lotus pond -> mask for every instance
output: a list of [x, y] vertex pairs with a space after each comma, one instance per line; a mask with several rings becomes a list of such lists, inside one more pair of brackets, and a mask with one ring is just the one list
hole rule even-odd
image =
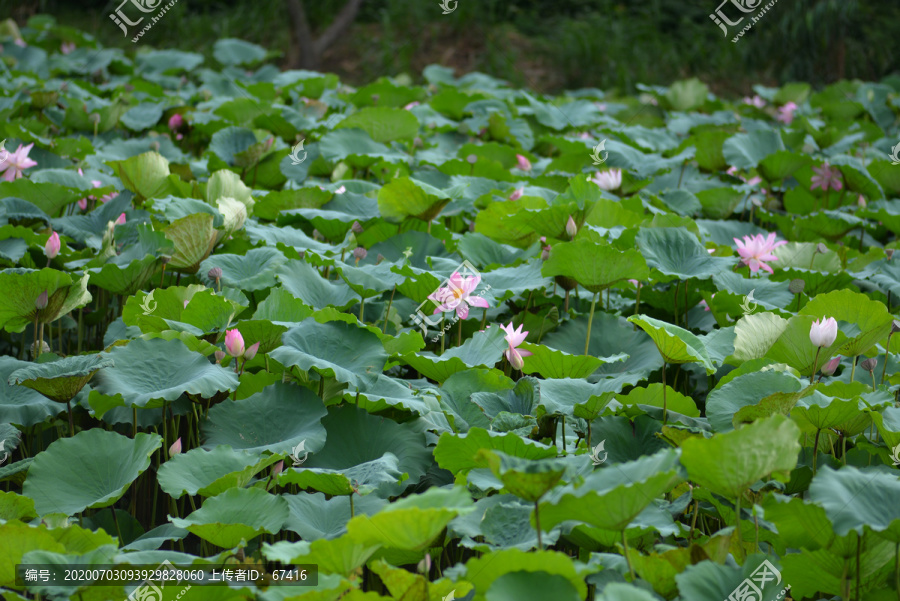
[[[2, 47], [0, 240], [0, 592], [5, 599], [144, 599], [604, 601], [900, 600], [900, 338], [894, 315], [900, 296], [900, 202], [900, 82], [842, 82], [817, 91], [802, 83], [757, 88], [753, 99], [719, 99], [698, 79], [626, 96], [589, 88], [550, 98], [475, 72], [461, 77], [436, 64], [416, 78], [382, 79], [356, 89], [325, 73], [277, 70], [265, 49], [233, 38], [217, 41], [214, 62], [191, 52], [105, 49], [81, 33], [38, 17]], [[254, 567], [266, 577], [208, 585], [167, 584], [152, 595], [137, 584], [23, 582], [17, 565], [67, 568], [158, 566], [167, 562], [187, 571]], [[302, 587], [275, 581], [300, 568], [310, 570]]]

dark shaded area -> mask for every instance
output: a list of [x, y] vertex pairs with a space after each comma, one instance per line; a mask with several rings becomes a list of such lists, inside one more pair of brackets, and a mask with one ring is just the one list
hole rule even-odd
[[[478, 70], [545, 92], [584, 87], [616, 88], [633, 93], [639, 83], [665, 85], [675, 80], [696, 76], [710, 83], [715, 92], [746, 94], [752, 84], [776, 85], [801, 79], [818, 86], [842, 79], [878, 80], [897, 71], [900, 55], [900, 3], [871, 0], [779, 0], [736, 44], [710, 18], [722, 0], [629, 0], [458, 0], [452, 13], [444, 15], [437, 0], [332, 0], [324, 3], [299, 0], [180, 0], [166, 20], [135, 45], [124, 38], [108, 16], [122, 3], [102, 0], [0, 0], [0, 14], [10, 14], [21, 24], [37, 12], [54, 15], [58, 21], [90, 32], [105, 44], [133, 49], [143, 45], [203, 52], [209, 56], [216, 37], [238, 37], [262, 45], [281, 57], [280, 65], [333, 71], [351, 83], [363, 83], [379, 76], [406, 73], [417, 78], [424, 66], [434, 63], [455, 67], [459, 73]], [[355, 19], [339, 24], [348, 4], [359, 4]], [[304, 32], [297, 8], [302, 7], [309, 32]], [[740, 15], [730, 2], [721, 9], [727, 14]], [[735, 0], [746, 5], [765, 5], [758, 0]]]

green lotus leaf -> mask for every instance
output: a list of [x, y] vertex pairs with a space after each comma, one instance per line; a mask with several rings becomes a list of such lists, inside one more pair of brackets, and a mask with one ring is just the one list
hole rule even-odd
[[266, 289], [275, 286], [276, 282], [275, 273], [278, 267], [288, 260], [279, 250], [267, 247], [263, 247], [249, 250], [246, 255], [222, 254], [212, 255], [202, 262], [199, 267], [200, 278], [208, 287], [216, 288], [215, 280], [208, 276], [210, 269], [218, 267], [222, 270], [220, 282], [223, 287], [234, 287], [242, 290], [251, 291]]
[[855, 398], [846, 400], [825, 397], [819, 394], [804, 400], [792, 409], [791, 417], [803, 430], [834, 428], [851, 421], [865, 409], [865, 405]]
[[121, 180], [125, 188], [134, 193], [140, 200], [161, 197], [178, 191], [172, 191], [172, 184], [169, 179], [170, 172], [168, 160], [155, 151], [151, 151], [120, 161], [111, 161], [107, 163]]
[[489, 328], [483, 332], [477, 332], [460, 346], [449, 349], [439, 356], [429, 352], [425, 352], [403, 355], [400, 359], [424, 375], [439, 382], [444, 382], [452, 375], [464, 370], [481, 366], [492, 366], [498, 362], [507, 346], [503, 338], [505, 333], [499, 328]]
[[702, 341], [689, 331], [669, 323], [660, 321], [643, 315], [629, 317], [628, 321], [636, 324], [652, 338], [665, 362], [671, 364], [679, 364], [695, 362], [701, 363], [708, 374], [714, 374], [716, 370]]
[[742, 362], [758, 359], [766, 356], [766, 354], [788, 327], [789, 321], [773, 313], [757, 313], [743, 316], [735, 326], [734, 352], [733, 356], [737, 361]]
[[831, 346], [819, 348], [813, 345], [809, 336], [810, 329], [814, 319], [811, 315], [796, 315], [789, 320], [787, 326], [772, 346], [766, 353], [765, 357], [777, 363], [784, 363], [796, 369], [802, 374], [808, 376], [813, 375], [814, 365], [818, 356], [818, 368], [822, 366], [846, 344], [848, 337], [840, 328], [835, 341]]
[[243, 400], [219, 404], [211, 408], [208, 421], [202, 424], [204, 448], [214, 449], [222, 445], [229, 445], [236, 450], [258, 452], [288, 453], [302, 442], [306, 452], [315, 453], [321, 450], [325, 443], [325, 429], [319, 421], [327, 414], [323, 401], [308, 389], [278, 382]]
[[742, 408], [758, 405], [764, 399], [776, 394], [791, 394], [801, 390], [802, 385], [799, 379], [786, 372], [767, 370], [739, 375], [715, 388], [708, 396], [706, 406], [706, 414], [710, 424], [718, 432], [728, 432], [734, 429], [733, 418]]
[[[549, 574], [561, 577], [577, 592], [577, 598], [584, 598], [587, 594], [587, 587], [583, 578], [578, 574], [574, 561], [564, 553], [552, 551], [525, 552], [517, 549], [509, 549], [486, 554], [470, 559], [465, 565], [465, 572], [461, 577], [475, 587], [477, 598], [491, 599], [489, 595], [495, 583], [508, 575], [529, 574], [537, 575], [547, 578]], [[504, 579], [499, 586], [503, 592], [509, 586]]]
[[145, 286], [159, 269], [158, 257], [147, 255], [140, 259], [136, 259], [125, 265], [110, 262], [105, 264], [101, 267], [88, 269], [92, 284], [97, 286], [114, 294], [129, 296], [132, 295]]
[[446, 193], [423, 182], [404, 177], [393, 180], [380, 189], [378, 195], [378, 207], [382, 217], [390, 221], [400, 221], [409, 217], [415, 217], [427, 222], [432, 221], [451, 200]]
[[621, 281], [632, 279], [643, 281], [649, 279], [649, 270], [640, 252], [633, 250], [620, 251], [612, 247], [594, 243], [584, 239], [580, 239], [573, 242], [560, 243], [553, 246], [548, 260], [543, 263], [541, 274], [545, 276], [559, 276], [570, 277], [592, 292], [598, 293]]
[[733, 259], [711, 256], [694, 235], [684, 229], [666, 227], [662, 228], [642, 228], [634, 240], [646, 260], [647, 265], [665, 275], [684, 280], [693, 278], [704, 280], [731, 268], [734, 264]]
[[480, 451], [485, 450], [501, 451], [504, 455], [530, 460], [538, 460], [557, 456], [556, 448], [522, 438], [514, 433], [497, 433], [481, 428], [471, 428], [467, 434], [457, 435], [446, 432], [442, 434], [434, 451], [434, 457], [440, 467], [456, 474], [464, 473], [473, 469], [490, 467], [485, 458], [478, 456]]
[[[586, 477], [583, 484], [577, 488], [570, 484], [553, 491], [539, 506], [541, 527], [545, 531], [567, 520], [577, 520], [599, 528], [620, 532], [627, 528], [629, 524], [657, 498], [670, 490], [684, 478], [679, 474], [677, 452], [670, 450], [664, 450], [653, 455], [645, 456], [635, 461], [619, 464], [616, 469], [596, 470]], [[532, 526], [536, 523], [533, 513]]]
[[0, 412], [3, 416], [3, 421], [27, 427], [44, 422], [46, 418], [55, 416], [66, 409], [35, 390], [21, 386], [17, 386], [7, 383], [10, 375], [21, 369], [28, 369], [36, 365], [25, 361], [19, 361], [12, 357], [6, 356], [0, 356]]
[[315, 309], [319, 309], [329, 306], [334, 306], [344, 311], [359, 301], [357, 296], [344, 282], [334, 282], [324, 279], [313, 266], [299, 260], [290, 260], [279, 267], [276, 271], [276, 276], [286, 290], [296, 297]]
[[156, 289], [148, 293], [140, 292], [127, 300], [123, 312], [123, 320], [126, 325], [140, 327], [143, 332], [161, 332], [172, 329], [188, 330], [192, 334], [200, 336], [208, 332], [223, 331], [242, 308], [238, 303], [199, 285], [192, 285], [185, 287], [172, 287], [164, 289]]
[[482, 449], [475, 455], [475, 461], [487, 464], [496, 477], [503, 483], [505, 489], [528, 502], [536, 503], [546, 494], [558, 484], [566, 470], [566, 464], [557, 459], [546, 459], [530, 460], [487, 449]]
[[319, 152], [325, 160], [336, 162], [341, 161], [347, 161], [355, 166], [367, 167], [382, 159], [394, 163], [406, 160], [407, 156], [371, 139], [365, 131], [355, 129], [337, 130], [328, 132], [321, 139], [319, 143]]
[[67, 357], [53, 362], [34, 365], [14, 371], [8, 378], [8, 384], [22, 385], [35, 390], [52, 400], [62, 403], [66, 403], [72, 400], [91, 379], [98, 370], [115, 365], [113, 360], [100, 354]]
[[673, 109], [677, 111], [688, 111], [697, 109], [705, 104], [709, 90], [708, 86], [695, 77], [688, 80], [678, 81], [672, 84], [666, 92], [666, 98]]
[[584, 378], [592, 374], [602, 365], [608, 363], [625, 361], [629, 356], [623, 352], [611, 357], [594, 357], [582, 355], [571, 355], [562, 351], [557, 351], [546, 346], [527, 343], [523, 343], [520, 348], [530, 351], [532, 355], [525, 358], [523, 372], [527, 374], [538, 373], [545, 378]]
[[201, 538], [217, 546], [230, 549], [263, 533], [276, 534], [283, 526], [289, 515], [287, 503], [282, 497], [269, 494], [259, 488], [230, 488], [219, 495], [206, 499], [201, 507], [183, 519], [170, 517], [170, 521], [177, 527], [186, 529]]
[[645, 590], [634, 585], [622, 583], [614, 582], [605, 587], [601, 596], [597, 597], [597, 601], [655, 601], [653, 594]]
[[283, 288], [272, 288], [266, 299], [259, 303], [253, 317], [254, 321], [268, 321], [281, 326], [289, 326], [303, 321], [314, 313], [314, 309], [307, 305]]
[[348, 128], [356, 128], [364, 130], [376, 142], [383, 143], [403, 139], [412, 139], [419, 130], [419, 121], [411, 112], [402, 109], [381, 106], [377, 107], [366, 107], [342, 120], [335, 129]]
[[126, 492], [136, 478], [149, 467], [151, 455], [162, 446], [162, 438], [155, 434], [138, 433], [133, 439], [116, 433], [99, 429], [84, 430], [69, 438], [61, 438], [50, 444], [45, 451], [39, 454], [29, 468], [23, 487], [23, 494], [35, 501], [35, 509], [39, 515], [58, 512], [71, 516], [88, 508], [100, 508], [112, 505]]
[[790, 472], [796, 467], [800, 449], [799, 438], [800, 430], [793, 422], [781, 415], [774, 415], [732, 432], [717, 434], [710, 438], [690, 438], [682, 442], [682, 453], [681, 462], [686, 468], [691, 479], [715, 493], [735, 499], [757, 481], [770, 475], [785, 482]]
[[368, 546], [358, 543], [347, 534], [337, 538], [328, 540], [322, 539], [311, 542], [303, 541], [295, 543], [291, 543], [284, 541], [273, 544], [266, 543], [262, 544], [262, 553], [267, 559], [285, 564], [309, 564], [314, 563], [318, 566], [320, 574], [338, 574], [347, 577], [363, 566], [380, 547], [376, 545]]
[[728, 164], [741, 169], [749, 169], [757, 167], [759, 163], [771, 155], [786, 149], [778, 130], [772, 129], [761, 129], [749, 133], [737, 134], [726, 141], [723, 146], [723, 154]]
[[245, 488], [255, 476], [266, 468], [283, 458], [283, 455], [269, 455], [261, 458], [257, 453], [232, 449], [229, 445], [219, 445], [211, 450], [195, 449], [174, 456], [160, 466], [157, 473], [157, 480], [161, 489], [171, 497], [177, 499], [185, 494], [212, 497], [233, 488]]
[[355, 515], [373, 515], [388, 505], [387, 501], [372, 495], [359, 497], [354, 500], [352, 510], [349, 497], [337, 496], [327, 499], [324, 493], [301, 493], [294, 495], [282, 495], [289, 505], [290, 514], [284, 529], [298, 533], [305, 541], [314, 541], [320, 539], [332, 539], [341, 536], [347, 532], [348, 520]]
[[25, 520], [29, 521], [37, 517], [37, 513], [35, 512], [33, 500], [28, 497], [11, 492], [0, 491], [0, 519], [7, 521], [16, 520]]
[[[92, 296], [87, 290], [89, 275], [76, 279], [65, 273], [46, 268], [41, 270], [21, 269], [7, 269], [0, 271], [0, 287], [4, 292], [0, 299], [0, 325], [9, 332], [21, 332], [36, 319], [43, 323], [50, 323], [74, 309], [84, 306], [92, 300]], [[37, 309], [35, 303], [39, 296], [46, 291], [48, 295], [48, 305], [43, 309]]]
[[196, 273], [199, 269], [199, 264], [209, 256], [216, 242], [216, 231], [213, 227], [214, 218], [211, 214], [196, 213], [177, 220], [172, 223], [164, 230], [167, 239], [173, 242], [175, 249], [169, 264], [170, 269], [190, 274]]
[[900, 481], [890, 472], [875, 472], [851, 466], [843, 466], [838, 471], [823, 465], [813, 479], [809, 489], [810, 500], [823, 508], [837, 535], [842, 537], [852, 530], [862, 535], [866, 529], [881, 533], [894, 544], [900, 541], [900, 509], [894, 501], [900, 491]]
[[[626, 395], [616, 395], [616, 400], [624, 405], [635, 404], [646, 405], [663, 408], [663, 384], [655, 383], [645, 387], [634, 388]], [[699, 417], [700, 413], [693, 399], [682, 394], [667, 386], [666, 395], [666, 405], [669, 410], [691, 417]]]
[[168, 401], [175, 401], [185, 393], [207, 399], [214, 397], [219, 392], [233, 392], [240, 384], [235, 373], [213, 364], [202, 355], [191, 351], [179, 340], [152, 339], [148, 340], [137, 339], [127, 345], [113, 348], [108, 355], [116, 365], [105, 369], [97, 374], [95, 390], [101, 394], [119, 398], [126, 406], [139, 407], [159, 407]]
[[222, 38], [215, 41], [213, 49], [213, 56], [219, 62], [225, 65], [251, 65], [263, 60], [266, 55], [266, 50], [261, 46], [247, 42], [243, 40], [232, 38]]
[[833, 317], [837, 320], [857, 325], [859, 333], [847, 339], [837, 350], [838, 354], [853, 357], [864, 354], [879, 341], [885, 338], [890, 331], [893, 318], [883, 303], [871, 299], [863, 294], [844, 289], [819, 295], [812, 299], [799, 311], [799, 315], [808, 315], [818, 318]]

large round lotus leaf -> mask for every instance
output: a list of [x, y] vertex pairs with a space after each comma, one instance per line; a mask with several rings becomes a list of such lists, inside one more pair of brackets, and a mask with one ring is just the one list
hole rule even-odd
[[507, 347], [504, 337], [504, 333], [500, 328], [494, 327], [482, 332], [477, 332], [461, 345], [450, 348], [439, 356], [429, 352], [410, 353], [402, 356], [401, 360], [411, 366], [423, 375], [440, 382], [444, 382], [455, 373], [482, 366], [493, 366], [501, 359]]
[[440, 467], [456, 474], [474, 469], [489, 467], [486, 458], [475, 458], [482, 449], [502, 451], [504, 454], [531, 460], [543, 459], [557, 456], [556, 447], [547, 447], [540, 443], [525, 439], [513, 433], [500, 434], [481, 428], [471, 428], [467, 434], [459, 435], [448, 432], [442, 434], [434, 451], [434, 457]]
[[412, 551], [425, 551], [453, 518], [473, 510], [473, 501], [464, 487], [446, 489], [434, 487], [419, 495], [413, 495], [394, 502], [374, 515], [358, 515], [349, 521], [347, 528], [349, 537], [361, 545], [372, 545], [379, 544], [388, 548]]
[[557, 459], [550, 459], [530, 460], [508, 455], [499, 451], [485, 450], [479, 451], [476, 455], [475, 461], [484, 461], [508, 491], [526, 501], [533, 503], [537, 501], [558, 484], [566, 470], [566, 464]]
[[843, 424], [851, 423], [857, 416], [865, 416], [865, 405], [858, 397], [845, 400], [837, 398], [829, 398], [819, 393], [800, 401], [791, 411], [791, 417], [803, 430], [832, 428], [836, 429]]
[[150, 464], [150, 457], [162, 444], [162, 438], [155, 434], [138, 433], [134, 439], [116, 433], [96, 428], [82, 431], [73, 437], [58, 439], [36, 456], [29, 469], [23, 488], [23, 493], [35, 501], [35, 509], [41, 515], [53, 512], [59, 512], [70, 516], [89, 508], [106, 507], [116, 502], [126, 491], [133, 482]]
[[543, 263], [541, 274], [545, 276], [561, 276], [570, 277], [592, 292], [600, 292], [618, 282], [630, 279], [645, 281], [649, 278], [649, 269], [641, 253], [633, 249], [622, 251], [584, 239], [562, 243], [553, 246], [548, 260]]
[[[326, 442], [321, 451], [310, 456], [302, 466], [312, 468], [324, 468], [344, 471], [381, 458], [388, 453], [396, 457], [401, 472], [408, 474], [409, 478], [399, 484], [381, 483], [378, 487], [379, 493], [396, 496], [408, 487], [417, 483], [432, 463], [431, 451], [425, 445], [425, 437], [415, 421], [399, 424], [386, 418], [373, 416], [353, 406], [345, 405], [329, 408], [329, 414], [322, 421], [327, 433]], [[361, 483], [378, 478], [377, 472], [361, 477]]]
[[683, 440], [681, 462], [687, 469], [691, 480], [715, 493], [734, 499], [759, 480], [770, 475], [782, 481], [787, 481], [789, 474], [797, 465], [797, 459], [801, 448], [799, 443], [800, 429], [793, 422], [781, 415], [776, 414], [735, 431], [716, 435], [709, 439], [696, 437]]
[[587, 594], [587, 586], [582, 576], [577, 572], [574, 561], [564, 553], [552, 551], [523, 552], [517, 549], [510, 549], [486, 554], [469, 560], [465, 566], [465, 573], [459, 577], [475, 586], [477, 594], [485, 595], [497, 580], [510, 573], [528, 573], [539, 574], [546, 577], [547, 574], [557, 575], [565, 579], [577, 592], [578, 598], [585, 598]]
[[347, 534], [334, 539], [321, 539], [310, 542], [304, 541], [293, 543], [283, 541], [273, 544], [263, 543], [262, 552], [267, 559], [285, 564], [317, 564], [320, 574], [339, 574], [347, 578], [358, 569], [362, 567], [380, 547], [376, 545], [367, 546], [356, 542]]
[[302, 370], [314, 370], [324, 377], [333, 377], [339, 381], [358, 387], [364, 382], [366, 375], [381, 374], [388, 357], [378, 336], [363, 328], [340, 322], [319, 323], [313, 319], [308, 319], [299, 325], [291, 329], [283, 335], [284, 346], [276, 349], [270, 353], [271, 358], [287, 367], [297, 366]]
[[150, 340], [136, 339], [126, 346], [113, 348], [109, 355], [115, 362], [115, 366], [102, 371], [97, 375], [95, 388], [102, 394], [121, 398], [126, 405], [137, 407], [161, 406], [163, 402], [176, 400], [185, 393], [208, 399], [223, 391], [231, 392], [237, 389], [239, 382], [236, 374], [210, 362], [201, 354], [192, 352], [179, 340], [154, 339]]
[[[615, 399], [624, 405], [639, 404], [662, 408], [664, 404], [664, 386], [660, 383], [655, 383], [645, 387], [634, 388], [626, 395], [617, 395]], [[669, 410], [691, 417], [699, 417], [700, 413], [693, 399], [678, 392], [667, 385], [665, 391], [665, 404]]]
[[[551, 492], [540, 506], [541, 529], [547, 531], [566, 520], [577, 520], [602, 529], [617, 531], [623, 531], [656, 498], [669, 491], [683, 479], [679, 474], [677, 453], [670, 449], [610, 468], [597, 470], [586, 477], [583, 484], [576, 488], [571, 484]], [[532, 525], [536, 524], [534, 515], [531, 516]]]
[[230, 488], [244, 488], [259, 472], [283, 458], [279, 455], [269, 455], [261, 458], [258, 453], [234, 450], [229, 445], [221, 445], [211, 450], [195, 449], [174, 456], [159, 467], [157, 479], [161, 489], [176, 500], [185, 494], [209, 497], [215, 496]]
[[538, 572], [521, 571], [508, 573], [495, 580], [485, 595], [486, 601], [544, 601], [551, 598], [560, 601], [578, 601], [582, 599], [573, 585], [563, 576]]
[[260, 290], [273, 287], [276, 283], [275, 276], [276, 269], [288, 259], [278, 250], [270, 247], [262, 247], [249, 250], [246, 255], [226, 254], [218, 254], [211, 256], [202, 262], [199, 269], [200, 278], [210, 287], [216, 287], [215, 280], [209, 277], [209, 270], [216, 267], [220, 268], [222, 272], [220, 283], [223, 287], [233, 287], [249, 291]]
[[[76, 308], [81, 307], [91, 301], [92, 295], [87, 291], [88, 275], [78, 278], [72, 278], [69, 274], [47, 268], [39, 270], [17, 268], [0, 270], [0, 325], [9, 332], [20, 332], [36, 318], [43, 323], [49, 323]], [[48, 295], [48, 305], [39, 311], [34, 303], [45, 290]]]
[[857, 356], [865, 353], [880, 340], [884, 339], [890, 331], [893, 319], [883, 302], [873, 300], [864, 294], [845, 289], [818, 295], [803, 306], [799, 313], [801, 315], [809, 315], [817, 318], [834, 317], [837, 321], [849, 322], [859, 331], [847, 331], [848, 339], [837, 349], [837, 353], [846, 356]]
[[388, 452], [381, 457], [346, 469], [309, 468], [305, 467], [285, 469], [278, 479], [279, 485], [294, 484], [300, 489], [312, 489], [331, 496], [348, 496], [352, 494], [368, 495], [380, 487], [391, 488], [404, 480], [405, 476], [399, 469], [399, 461], [396, 456]]
[[[294, 495], [282, 495], [289, 505], [290, 515], [285, 525], [285, 529], [295, 532], [301, 536], [303, 540], [312, 541], [322, 538], [333, 539], [347, 532], [347, 524], [351, 517], [351, 505], [349, 496], [336, 496], [329, 499], [322, 493], [301, 493]], [[356, 497], [353, 501], [353, 515], [373, 515], [387, 505], [387, 501], [373, 495]]]
[[321, 450], [325, 442], [326, 431], [320, 422], [327, 414], [323, 401], [307, 388], [278, 382], [243, 400], [222, 402], [210, 409], [208, 421], [203, 422], [204, 448], [208, 449], [223, 445], [255, 452], [270, 451], [274, 453], [290, 453], [295, 446], [303, 442], [305, 451], [314, 454]]
[[53, 402], [37, 391], [21, 386], [9, 385], [7, 381], [10, 375], [18, 370], [35, 366], [34, 363], [23, 361], [7, 356], [0, 356], [0, 413], [2, 421], [27, 427], [43, 422], [46, 418], [57, 415], [66, 408]]
[[811, 501], [823, 507], [838, 536], [844, 536], [852, 530], [862, 535], [868, 529], [884, 533], [893, 543], [900, 542], [900, 505], [896, 502], [900, 491], [900, 481], [890, 472], [873, 472], [851, 466], [845, 466], [836, 471], [826, 466], [822, 466], [810, 485], [809, 493]]
[[802, 387], [800, 380], [789, 373], [771, 370], [766, 371], [758, 371], [738, 376], [713, 390], [707, 397], [706, 412], [710, 424], [716, 432], [728, 432], [734, 430], [733, 421], [734, 415], [744, 407], [758, 405], [762, 399], [777, 393], [797, 393]]
[[146, 285], [152, 276], [159, 268], [158, 260], [155, 256], [147, 255], [140, 259], [136, 259], [124, 265], [111, 262], [105, 264], [101, 267], [88, 269], [91, 279], [91, 284], [115, 294], [130, 296]]
[[283, 287], [294, 296], [315, 309], [320, 309], [331, 306], [344, 310], [359, 302], [357, 295], [342, 281], [330, 281], [323, 278], [315, 268], [307, 263], [294, 260], [281, 265], [277, 270], [276, 274]]
[[111, 161], [107, 163], [116, 173], [125, 187], [139, 197], [144, 198], [151, 198], [165, 194], [169, 187], [168, 178], [170, 174], [169, 161], [154, 150], [120, 161]]
[[358, 128], [366, 131], [373, 140], [383, 143], [401, 139], [410, 139], [415, 136], [419, 128], [418, 119], [409, 111], [397, 108], [381, 107], [366, 107], [348, 116], [339, 123], [335, 129], [346, 128]]
[[694, 278], [704, 280], [733, 267], [734, 263], [733, 259], [711, 256], [696, 237], [685, 229], [673, 228], [643, 228], [634, 240], [646, 259], [647, 265], [663, 274], [683, 280]]
[[128, 326], [139, 326], [143, 332], [161, 332], [172, 329], [184, 329], [183, 324], [188, 324], [194, 328], [191, 333], [199, 336], [206, 332], [222, 331], [230, 324], [234, 315], [242, 310], [239, 302], [200, 285], [191, 285], [186, 287], [172, 287], [165, 289], [155, 289], [149, 293], [139, 292], [127, 300], [123, 312], [123, 321]]
[[[814, 318], [809, 315], [796, 315], [788, 321], [787, 326], [772, 346], [766, 353], [765, 357], [777, 363], [784, 363], [797, 370], [803, 375], [812, 376], [817, 356], [819, 369], [834, 355], [837, 354], [848, 340], [848, 336], [839, 328], [836, 339], [832, 346], [819, 348], [813, 345], [810, 339], [809, 334]], [[844, 330], [853, 327], [838, 323]]]
[[38, 391], [49, 399], [63, 403], [67, 402], [76, 396], [98, 370], [115, 365], [113, 360], [100, 354], [69, 357], [48, 363], [36, 364], [16, 370], [8, 377], [8, 384], [19, 384]]
[[401, 177], [390, 181], [379, 190], [378, 197], [378, 207], [381, 214], [388, 221], [401, 221], [408, 217], [415, 217], [424, 221], [432, 221], [450, 201], [449, 196], [444, 192], [426, 183], [406, 177]]
[[716, 370], [712, 363], [707, 350], [703, 343], [699, 338], [689, 331], [669, 323], [651, 318], [643, 315], [629, 317], [628, 321], [636, 324], [648, 334], [656, 345], [665, 362], [671, 364], [698, 362], [702, 364], [708, 374], [714, 374]]
[[214, 545], [228, 549], [236, 546], [243, 540], [248, 541], [263, 533], [277, 533], [289, 516], [288, 504], [282, 497], [269, 494], [258, 488], [241, 489], [232, 488], [216, 496], [205, 500], [201, 508], [193, 512], [184, 519], [169, 517], [170, 521], [177, 527], [186, 529]]
[[596, 601], [656, 601], [657, 597], [650, 592], [634, 585], [616, 582], [612, 582], [605, 587], [601, 596], [596, 597]]
[[[447, 526], [451, 536], [464, 537], [460, 544], [466, 547], [485, 552], [509, 548], [515, 548], [525, 551], [537, 548], [537, 534], [530, 522], [533, 504], [524, 502], [512, 494], [499, 494], [483, 498], [476, 502], [474, 512], [456, 518]], [[554, 545], [560, 536], [560, 528], [553, 528], [550, 533], [542, 535], [543, 545]], [[477, 537], [482, 537], [477, 543]]]

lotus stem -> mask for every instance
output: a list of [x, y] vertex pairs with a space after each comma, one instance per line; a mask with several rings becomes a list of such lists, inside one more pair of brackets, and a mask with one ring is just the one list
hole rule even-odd
[[691, 524], [688, 543], [691, 543], [699, 512], [699, 500], [695, 499], [694, 502], [694, 509], [691, 521]]
[[365, 302], [365, 298], [361, 296], [360, 317], [360, 322], [364, 324], [365, 324], [364, 317]]
[[386, 328], [390, 314], [390, 309], [391, 311], [392, 304], [396, 290], [396, 283], [392, 290], [392, 292], [387, 309], [384, 319], [382, 331], [386, 334]]
[[561, 443], [562, 441], [562, 445], [563, 456], [567, 456], [566, 444], [565, 421], [565, 416], [562, 416], [562, 438]]
[[898, 601], [900, 601], [900, 542], [896, 542], [895, 547], [895, 588], [898, 597]]
[[37, 346], [35, 357], [35, 362], [39, 358], [42, 352], [43, 342], [43, 337], [44, 323], [40, 321], [39, 326], [39, 343]]
[[543, 551], [542, 542], [542, 533], [539, 516], [539, 504], [537, 500], [534, 502], [535, 508], [535, 518], [537, 537], [537, 543], [538, 551]]
[[817, 472], [817, 461], [818, 445], [821, 429], [817, 427], [816, 435], [814, 440], [813, 455], [813, 467], [814, 477]]
[[161, 455], [164, 459], [168, 460], [167, 451], [167, 422], [165, 402], [164, 400], [162, 410], [162, 418], [163, 440], [163, 444], [161, 450]]
[[[817, 347], [817, 349], [814, 361], [814, 368], [812, 373], [810, 377], [810, 384], [813, 384], [816, 373], [818, 373], [818, 361], [821, 350], [822, 347]], [[854, 370], [855, 368], [855, 357], [854, 359]], [[852, 376], [851, 379], [852, 382]]]
[[883, 384], [884, 382], [888, 358], [890, 351], [890, 343], [894, 328], [893, 329], [893, 325], [890, 333], [889, 333], [887, 342], [886, 346], [883, 370], [879, 384]]
[[741, 554], [743, 557], [743, 540], [741, 530], [741, 506], [743, 491], [738, 494], [735, 508], [736, 518], [736, 532], [738, 544], [741, 550]]
[[461, 346], [462, 342], [461, 343], [462, 331], [462, 320], [458, 320], [458, 329], [457, 346]]
[[858, 356], [854, 356], [852, 365], [851, 374], [851, 383], [855, 381], [855, 372]]
[[78, 325], [77, 348], [77, 353], [81, 354], [82, 350], [83, 332], [83, 308], [79, 308]]
[[688, 283], [687, 279], [684, 283], [684, 294], [683, 298], [684, 302], [684, 326], [687, 330], [688, 326]]
[[445, 349], [445, 344], [444, 327], [444, 323], [445, 319], [442, 312], [441, 327], [441, 354], [443, 354]]
[[663, 424], [666, 425], [667, 421], [667, 406], [666, 383], [666, 363], [665, 360], [662, 369], [663, 400], [664, 404], [663, 409]]
[[355, 514], [354, 507], [353, 494], [352, 490], [349, 496], [350, 508], [351, 519], [353, 518]]
[[67, 401], [68, 418], [69, 424], [70, 437], [74, 437], [74, 424], [72, 411], [70, 401]]
[[860, 601], [861, 567], [861, 541], [862, 537], [857, 532], [856, 563], [856, 601]]
[[629, 571], [632, 581], [636, 580], [636, 576], [632, 565], [629, 556], [629, 549], [627, 541], [626, 531], [623, 528], [622, 533], [622, 539], [624, 554]]
[[679, 322], [678, 317], [678, 292], [680, 281], [676, 281], [674, 292], [674, 307], [673, 311], [674, 323], [677, 327]]
[[592, 326], [592, 322], [596, 305], [598, 293], [595, 293], [592, 301], [589, 319], [586, 336], [585, 346], [584, 351], [584, 355], [588, 355], [589, 344], [590, 340]]
[[[483, 316], [481, 324], [481, 329], [484, 330], [486, 325], [486, 309], [487, 308], [483, 309]], [[539, 344], [539, 339], [538, 342]]]

